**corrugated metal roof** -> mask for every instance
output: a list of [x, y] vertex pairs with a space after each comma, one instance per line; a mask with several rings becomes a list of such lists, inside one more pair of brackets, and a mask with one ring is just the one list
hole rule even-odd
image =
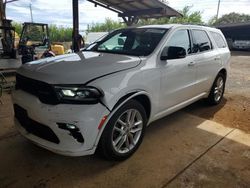
[[164, 1], [158, 0], [87, 0], [97, 5], [99, 5], [111, 10], [117, 12], [119, 17], [128, 17], [135, 16], [139, 18], [149, 18], [170, 17], [178, 17], [182, 15], [177, 11], [167, 5]]

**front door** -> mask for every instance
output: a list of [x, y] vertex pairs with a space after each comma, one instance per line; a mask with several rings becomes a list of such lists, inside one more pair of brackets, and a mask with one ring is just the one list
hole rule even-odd
[[160, 100], [159, 105], [161, 109], [158, 110], [163, 111], [168, 109], [195, 96], [196, 71], [195, 61], [194, 56], [191, 55], [191, 49], [190, 34], [188, 30], [183, 29], [174, 32], [170, 37], [165, 46], [172, 47], [181, 47], [186, 49], [187, 56], [185, 58], [160, 61], [159, 63], [161, 67], [161, 85]]

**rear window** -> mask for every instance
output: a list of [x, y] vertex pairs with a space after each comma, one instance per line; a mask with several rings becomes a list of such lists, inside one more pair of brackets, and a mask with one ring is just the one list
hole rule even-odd
[[226, 43], [223, 38], [219, 33], [214, 32], [210, 32], [216, 43], [219, 48], [226, 48]]
[[194, 53], [207, 51], [212, 49], [211, 41], [210, 40], [206, 32], [202, 30], [192, 30], [193, 40], [193, 48], [192, 52]]

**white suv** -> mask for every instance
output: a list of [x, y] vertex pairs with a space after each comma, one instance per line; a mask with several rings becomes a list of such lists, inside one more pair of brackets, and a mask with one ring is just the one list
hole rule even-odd
[[206, 27], [187, 25], [154, 25], [148, 26], [122, 29], [114, 31], [101, 40], [93, 44], [83, 51], [78, 53], [64, 55], [31, 62], [24, 65], [18, 70], [16, 78], [16, 90], [13, 94], [13, 99], [16, 124], [18, 128], [23, 135], [37, 144], [54, 152], [65, 155], [78, 156], [93, 154], [97, 150], [107, 158], [115, 160], [122, 160], [127, 158], [135, 152], [142, 141], [146, 126], [152, 122], [184, 107], [200, 99], [206, 98], [209, 103], [214, 105], [220, 103], [223, 96], [229, 65], [230, 53], [223, 35], [218, 29]]

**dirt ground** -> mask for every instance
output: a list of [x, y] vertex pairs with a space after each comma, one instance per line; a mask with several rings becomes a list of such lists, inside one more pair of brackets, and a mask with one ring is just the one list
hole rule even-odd
[[53, 187], [106, 187], [111, 188], [136, 187], [149, 188], [168, 187], [241, 187], [246, 188], [250, 187], [250, 62], [250, 53], [244, 52], [233, 53], [231, 61], [231, 70], [227, 84], [224, 100], [220, 105], [211, 107], [207, 106], [202, 100], [188, 107], [169, 116], [155, 122], [147, 128], [146, 135], [142, 144], [138, 151], [129, 159], [123, 162], [112, 162], [103, 160], [96, 156], [76, 157], [66, 157], [55, 154], [36, 146], [28, 141], [19, 134], [14, 127], [12, 103], [9, 95], [5, 93], [1, 99], [3, 103], [0, 107], [0, 188], [5, 187], [19, 187], [23, 188], [30, 187], [38, 188]]
[[233, 57], [231, 59], [231, 68], [227, 82], [226, 91], [225, 89], [224, 99], [220, 105], [212, 107], [206, 106], [202, 100], [186, 108], [185, 111], [192, 114], [217, 122], [229, 127], [238, 128], [247, 132], [250, 133], [250, 52], [246, 52], [242, 51], [243, 52], [232, 52]]

